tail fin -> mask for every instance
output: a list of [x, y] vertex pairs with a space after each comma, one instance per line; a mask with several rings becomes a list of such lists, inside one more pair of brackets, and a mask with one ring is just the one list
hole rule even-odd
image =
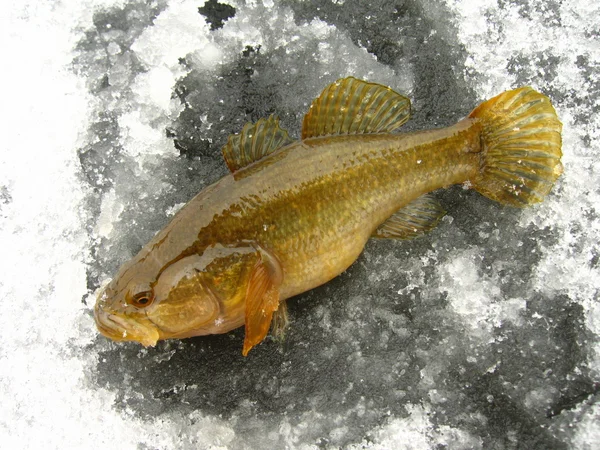
[[472, 181], [474, 188], [487, 197], [503, 204], [520, 207], [542, 201], [562, 172], [561, 157], [561, 132], [562, 126], [548, 97], [527, 86], [517, 89], [505, 92], [483, 103], [472, 112], [469, 117], [480, 119], [482, 126], [481, 136], [482, 154], [480, 178]]

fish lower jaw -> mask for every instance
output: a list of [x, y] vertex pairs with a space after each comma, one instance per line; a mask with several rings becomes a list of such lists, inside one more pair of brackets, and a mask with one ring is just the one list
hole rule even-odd
[[146, 347], [154, 347], [160, 338], [160, 334], [154, 325], [150, 323], [143, 323], [137, 320], [125, 318], [115, 315], [110, 315], [109, 318], [120, 326], [123, 331], [123, 340], [134, 341], [138, 342]]
[[150, 322], [147, 323], [131, 318], [108, 313], [103, 311], [96, 312], [95, 316], [97, 327], [100, 333], [111, 340], [118, 341], [136, 341], [146, 347], [154, 347], [160, 338], [160, 334], [156, 327]]

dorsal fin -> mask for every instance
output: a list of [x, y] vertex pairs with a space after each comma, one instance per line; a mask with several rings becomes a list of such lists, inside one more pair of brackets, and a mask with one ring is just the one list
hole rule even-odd
[[255, 124], [247, 123], [240, 133], [229, 137], [227, 144], [223, 147], [222, 152], [227, 165], [232, 173], [252, 163], [261, 159], [293, 141], [289, 136], [287, 131], [283, 129], [279, 126], [279, 119], [272, 115], [267, 119], [260, 119]]
[[352, 77], [347, 77], [330, 84], [312, 104], [303, 121], [302, 139], [319, 136], [390, 132], [399, 127], [408, 120], [410, 113], [410, 100], [394, 91], [390, 88], [379, 84], [366, 82]]
[[419, 237], [435, 228], [440, 220], [446, 212], [436, 199], [429, 194], [425, 194], [410, 203], [395, 213], [376, 229], [372, 236], [377, 238], [408, 239]]

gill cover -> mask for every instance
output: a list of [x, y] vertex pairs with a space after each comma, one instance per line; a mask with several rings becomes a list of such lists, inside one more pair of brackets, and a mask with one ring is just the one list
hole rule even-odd
[[278, 260], [269, 252], [256, 245], [229, 247], [217, 245], [206, 248], [202, 255], [192, 254], [172, 264], [162, 272], [154, 288], [154, 304], [147, 309], [147, 317], [165, 333], [166, 337], [185, 337], [224, 332], [245, 323], [245, 336], [243, 354], [247, 355], [251, 348], [261, 342], [268, 332], [274, 313], [278, 310], [285, 314], [284, 308], [280, 308], [279, 288], [282, 281], [282, 271]]
[[220, 309], [218, 300], [204, 279], [204, 274], [195, 267], [202, 267], [202, 256], [193, 255], [176, 262], [163, 272], [155, 288], [155, 302], [147, 311], [147, 317], [163, 331], [173, 336], [199, 328], [217, 317]]

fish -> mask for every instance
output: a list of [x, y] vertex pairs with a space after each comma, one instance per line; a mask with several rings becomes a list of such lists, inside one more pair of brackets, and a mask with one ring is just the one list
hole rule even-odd
[[225, 333], [244, 326], [242, 353], [244, 357], [270, 333], [281, 337], [288, 325], [286, 300], [325, 283], [342, 273], [357, 259], [369, 238], [402, 240], [416, 238], [434, 229], [446, 212], [431, 192], [460, 183], [505, 206], [523, 207], [543, 201], [562, 172], [562, 125], [549, 98], [528, 86], [507, 91], [480, 104], [465, 118], [450, 127], [405, 133], [395, 132], [410, 118], [411, 100], [383, 85], [347, 76], [332, 83], [313, 101], [303, 121], [300, 140], [293, 140], [274, 115], [245, 125], [240, 133], [230, 136], [222, 152], [230, 173], [200, 192], [176, 213], [171, 222], [133, 257], [98, 294], [93, 314], [99, 333], [115, 341], [135, 341], [151, 347], [161, 340]]

